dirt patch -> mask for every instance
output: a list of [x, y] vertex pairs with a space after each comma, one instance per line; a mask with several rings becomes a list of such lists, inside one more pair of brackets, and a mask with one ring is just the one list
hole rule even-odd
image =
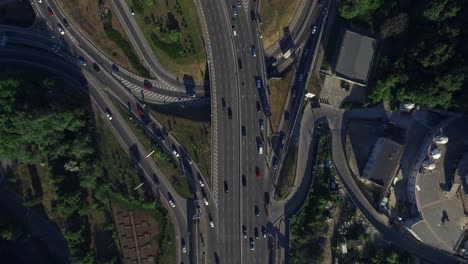
[[[70, 22], [107, 56], [112, 60], [129, 70], [136, 72], [134, 67], [132, 67], [127, 57], [118, 45], [108, 38], [106, 36], [103, 25], [104, 19], [99, 15], [103, 10], [99, 5], [100, 1], [92, 0], [57, 0], [66, 14]], [[112, 16], [112, 27], [119, 32], [128, 41], [125, 31], [116, 16]], [[112, 9], [109, 0], [102, 0], [103, 5], [101, 6], [112, 11]]]
[[160, 238], [164, 237], [164, 244], [174, 247], [175, 243], [174, 237], [167, 235], [168, 229], [164, 229], [164, 225], [163, 221], [167, 221], [166, 217], [154, 212], [150, 214], [149, 209], [139, 208], [113, 200], [112, 204], [114, 217], [118, 234], [121, 250], [123, 257], [123, 262], [128, 263], [132, 262], [153, 263], [157, 263], [160, 258], [167, 258], [167, 254], [174, 251], [166, 251], [166, 246], [161, 248], [159, 244]]
[[264, 47], [268, 48], [283, 36], [285, 28], [289, 26], [294, 15], [301, 0], [268, 0], [266, 1], [262, 1], [261, 5], [260, 16], [262, 22], [261, 26], [263, 37], [262, 39]]

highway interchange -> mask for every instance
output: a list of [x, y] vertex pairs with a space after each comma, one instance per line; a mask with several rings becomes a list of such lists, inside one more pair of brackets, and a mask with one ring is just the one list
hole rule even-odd
[[[1, 61], [5, 63], [28, 64], [45, 68], [82, 87], [87, 92], [96, 111], [102, 113], [111, 112], [114, 118], [109, 124], [120, 143], [143, 172], [154, 193], [168, 209], [176, 227], [177, 239], [177, 257], [179, 263], [282, 263], [287, 262], [287, 256], [278, 253], [280, 249], [287, 252], [287, 244], [279, 244], [278, 237], [286, 235], [271, 222], [277, 219], [270, 219], [270, 199], [274, 193], [274, 175], [272, 171], [273, 156], [283, 153], [278, 145], [272, 146], [268, 140], [269, 132], [269, 114], [268, 95], [265, 87], [267, 76], [264, 51], [260, 37], [258, 21], [250, 16], [255, 7], [250, 0], [233, 1], [196, 0], [204, 34], [210, 72], [209, 93], [206, 84], [195, 83], [167, 72], [156, 60], [133, 19], [124, 0], [111, 1], [135, 49], [153, 76], [150, 80], [154, 89], [150, 91], [143, 89], [145, 79], [117, 65], [108, 58], [72, 25], [61, 37], [55, 28], [66, 17], [55, 1], [35, 1], [31, 3], [40, 16], [45, 19], [50, 31], [45, 35], [29, 30], [0, 26], [0, 32], [9, 37], [9, 44], [1, 49]], [[176, 107], [211, 103], [212, 113], [212, 164], [211, 179], [201, 173], [196, 164], [187, 162], [190, 158], [182, 146], [145, 110], [143, 103], [172, 104]], [[151, 158], [147, 160], [143, 147], [116, 109], [115, 102], [124, 107], [135, 120], [139, 120], [158, 144], [169, 153], [176, 149], [181, 157], [173, 157], [195, 190], [199, 202], [188, 201], [179, 196]], [[299, 21], [291, 29], [290, 35], [294, 36], [293, 45], [308, 50], [307, 54], [297, 52], [296, 56], [302, 55], [299, 60], [280, 60], [280, 68], [292, 63], [298, 63], [295, 75], [305, 74], [307, 79], [320, 37], [309, 34], [313, 23], [320, 28], [327, 11], [315, 1], [305, 1], [306, 8], [299, 15]], [[371, 206], [363, 202], [362, 193], [350, 181], [349, 171], [343, 161], [341, 143], [341, 120], [336, 111], [325, 112], [321, 115], [336, 121], [333, 144], [333, 157], [348, 193], [371, 223], [384, 229], [391, 238], [419, 250], [411, 240], [399, 238]], [[287, 105], [294, 118], [301, 118], [299, 109], [303, 107], [303, 94], [308, 80], [301, 83], [295, 77], [290, 91], [300, 89], [295, 99], [289, 96]], [[269, 56], [278, 57], [281, 51], [278, 44], [269, 50]], [[88, 65], [80, 68], [75, 61], [78, 56], [83, 56]], [[451, 258], [436, 250], [432, 257], [442, 260]], [[293, 129], [293, 124], [285, 124], [283, 133], [288, 136]], [[211, 189], [206, 186], [202, 188], [198, 182], [198, 176], [211, 185]], [[100, 66], [101, 72], [95, 72], [92, 67], [93, 62]], [[210, 205], [204, 206], [202, 193], [207, 196]], [[198, 209], [200, 216], [199, 220], [192, 219]], [[54, 16], [48, 16], [48, 6], [53, 10]], [[263, 145], [263, 154], [259, 154], [259, 143]], [[195, 98], [189, 95], [192, 89], [197, 93]], [[187, 254], [182, 253], [183, 244], [187, 246]], [[55, 45], [60, 45], [59, 51], [50, 49]], [[248, 235], [245, 239], [243, 232], [244, 226]], [[249, 242], [254, 240], [254, 251]], [[169, 206], [171, 200], [176, 207]], [[233, 25], [237, 31], [233, 35]], [[261, 129], [261, 120], [265, 125]]]

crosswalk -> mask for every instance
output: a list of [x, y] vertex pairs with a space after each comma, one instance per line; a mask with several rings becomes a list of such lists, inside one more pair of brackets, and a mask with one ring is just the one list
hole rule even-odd
[[210, 103], [210, 98], [204, 97], [197, 98], [181, 97], [177, 97], [159, 94], [155, 92], [149, 91], [144, 89], [140, 86], [134, 84], [128, 81], [122, 77], [115, 73], [111, 74], [130, 91], [133, 95], [146, 101], [149, 101], [154, 103], [163, 104], [170, 104], [179, 103], [182, 105], [201, 105]]

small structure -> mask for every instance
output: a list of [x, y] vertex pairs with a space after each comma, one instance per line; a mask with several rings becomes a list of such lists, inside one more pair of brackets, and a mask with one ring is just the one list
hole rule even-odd
[[436, 144], [440, 144], [444, 145], [448, 143], [448, 137], [439, 135], [440, 136], [436, 136], [433, 140]]
[[434, 162], [430, 160], [426, 160], [422, 163], [422, 167], [427, 170], [433, 170], [437, 167], [436, 166]]
[[441, 156], [441, 150], [437, 148], [433, 150], [432, 150], [430, 154], [431, 158], [434, 159], [439, 159]]

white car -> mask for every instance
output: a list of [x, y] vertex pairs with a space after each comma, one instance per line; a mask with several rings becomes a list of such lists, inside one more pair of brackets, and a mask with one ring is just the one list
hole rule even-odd
[[199, 183], [201, 187], [204, 187], [205, 186], [202, 180], [203, 179], [199, 179]]
[[173, 200], [171, 198], [169, 201], [170, 206], [173, 208], [175, 207], [175, 204]]
[[112, 120], [112, 114], [111, 116], [110, 112], [107, 112], [105, 113], [107, 118], [109, 119], [107, 120]]
[[58, 24], [57, 28], [60, 34], [63, 35], [65, 34], [63, 27], [59, 24]]
[[209, 203], [206, 198], [207, 197], [202, 198], [204, 199], [204, 203], [206, 207], [207, 205], [208, 207]]
[[213, 228], [214, 228], [214, 224], [213, 221], [210, 221], [210, 227]]
[[184, 244], [182, 247], [182, 252], [185, 253], [187, 252], [186, 247]]
[[173, 152], [172, 152], [175, 157], [179, 157], [181, 155], [177, 152], [178, 151], [174, 149]]
[[315, 34], [317, 29], [317, 26], [313, 26], [313, 28], [311, 34]]

